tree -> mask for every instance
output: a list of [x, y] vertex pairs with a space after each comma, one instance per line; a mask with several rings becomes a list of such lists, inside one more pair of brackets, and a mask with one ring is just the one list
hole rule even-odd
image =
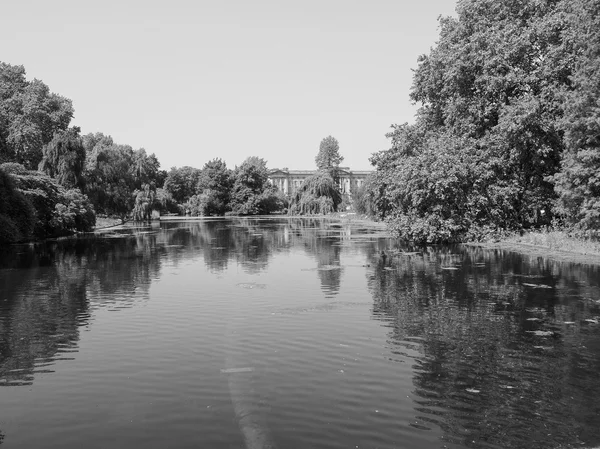
[[189, 200], [196, 192], [197, 187], [201, 172], [201, 170], [188, 166], [177, 168], [173, 166], [170, 170], [164, 183], [164, 189], [170, 193], [175, 201], [182, 204]]
[[134, 191], [134, 196], [135, 200], [132, 215], [133, 220], [138, 221], [147, 221], [151, 219], [153, 210], [160, 208], [157, 198], [156, 189], [148, 184], [144, 184], [142, 189]]
[[345, 159], [339, 154], [339, 143], [334, 137], [328, 136], [321, 141], [318, 154], [315, 158], [315, 162], [319, 170], [324, 170], [328, 171], [337, 184], [339, 180], [339, 176], [338, 172], [340, 163]]
[[283, 205], [282, 199], [275, 187], [269, 184], [268, 179], [268, 170], [264, 159], [253, 156], [247, 158], [241, 165], [234, 170], [234, 181], [231, 194], [231, 209], [233, 214], [240, 215], [247, 215], [266, 214], [281, 209]]
[[86, 154], [82, 139], [79, 134], [80, 130], [77, 126], [64, 131], [60, 131], [56, 132], [52, 140], [42, 149], [42, 160], [39, 165], [38, 169], [56, 180], [60, 184], [67, 188], [82, 188], [84, 184], [83, 172], [85, 165]]
[[135, 188], [142, 191], [145, 184], [153, 186], [154, 188], [162, 186], [160, 169], [160, 164], [154, 153], [149, 155], [148, 156], [144, 148], [140, 148], [139, 150], [133, 150], [133, 163], [131, 167], [131, 173], [133, 177]]
[[226, 163], [220, 159], [216, 158], [206, 163], [203, 168], [198, 181], [197, 190], [199, 193], [200, 215], [211, 215], [215, 214], [219, 215], [223, 214], [229, 209], [230, 195], [233, 184], [233, 179], [231, 170], [227, 169]]
[[597, 102], [600, 97], [600, 36], [598, 32], [600, 28], [600, 3], [592, 0], [577, 0], [568, 3], [569, 16], [571, 28], [570, 35], [574, 42], [574, 50], [579, 55], [572, 78], [573, 88], [566, 96], [564, 118], [561, 126], [565, 131], [566, 150], [562, 156], [560, 171], [553, 178], [557, 195], [557, 212], [569, 223], [583, 229], [600, 229], [600, 109]]
[[20, 242], [26, 240], [32, 236], [35, 220], [35, 210], [31, 204], [21, 192], [16, 187], [11, 175], [3, 170], [0, 165], [0, 244]]
[[290, 206], [290, 213], [295, 214], [326, 214], [337, 210], [337, 206], [341, 203], [342, 199], [338, 186], [328, 172], [324, 170], [321, 170], [316, 173], [304, 179], [300, 187], [295, 193]]
[[[489, 0], [464, 0], [457, 5], [457, 18], [440, 18], [440, 39], [429, 54], [419, 57], [410, 97], [414, 101], [421, 104], [415, 124], [398, 126], [388, 135], [393, 145], [388, 151], [375, 154], [371, 160], [378, 170], [372, 179], [372, 202], [378, 215], [390, 219], [396, 232], [415, 239], [431, 241], [453, 241], [472, 236], [477, 229], [504, 228], [511, 229], [549, 224], [552, 217], [551, 208], [556, 196], [553, 183], [565, 150], [564, 129], [565, 97], [577, 84], [572, 76], [579, 54], [570, 19], [571, 2], [566, 0], [546, 2], [512, 0], [500, 3]], [[577, 4], [592, 3], [592, 0], [577, 0]], [[595, 24], [587, 27], [593, 34], [597, 28]]]
[[124, 219], [134, 207], [134, 200], [133, 193], [135, 189], [134, 168], [134, 150], [128, 145], [116, 145], [110, 136], [98, 133], [85, 135], [83, 140], [86, 151], [86, 167], [85, 172], [86, 184], [85, 191], [94, 205], [97, 212], [109, 215], [116, 215]]
[[77, 189], [66, 189], [53, 179], [38, 171], [32, 171], [25, 169], [22, 165], [13, 163], [0, 164], [0, 169], [10, 175], [15, 187], [21, 192], [34, 209], [35, 213], [33, 224], [33, 237], [39, 239], [68, 235], [74, 232], [90, 231], [95, 223], [95, 213], [93, 207], [88, 198]]
[[73, 114], [73, 107], [70, 100], [50, 92], [48, 86], [39, 80], [27, 81], [25, 77], [25, 70], [23, 66], [13, 66], [0, 62], [0, 162], [15, 162], [23, 164], [27, 169], [36, 169], [42, 158], [42, 148], [53, 139], [55, 132], [67, 130]]

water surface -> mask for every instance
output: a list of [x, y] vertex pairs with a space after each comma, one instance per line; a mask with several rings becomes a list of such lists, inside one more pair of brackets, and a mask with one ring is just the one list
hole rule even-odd
[[560, 263], [508, 252], [459, 247], [401, 248], [396, 242], [362, 228], [313, 219], [234, 219], [177, 222], [117, 231], [100, 236], [9, 247], [0, 253], [0, 442], [5, 448], [241, 448], [249, 444], [249, 431], [259, 430], [276, 448], [530, 448], [578, 447], [600, 444], [600, 268], [594, 265]]

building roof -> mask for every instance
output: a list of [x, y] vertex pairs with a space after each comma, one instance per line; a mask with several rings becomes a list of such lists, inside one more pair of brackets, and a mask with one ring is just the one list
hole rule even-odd
[[[316, 173], [318, 170], [285, 170], [276, 168], [269, 171], [269, 176], [272, 177], [273, 175], [286, 176], [309, 176]], [[358, 170], [354, 171], [350, 170], [346, 167], [340, 167], [339, 172], [343, 174], [358, 176], [365, 176], [371, 173], [373, 171], [362, 171]]]

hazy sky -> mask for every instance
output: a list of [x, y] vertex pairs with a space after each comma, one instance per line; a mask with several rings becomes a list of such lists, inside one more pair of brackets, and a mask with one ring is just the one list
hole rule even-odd
[[76, 110], [72, 125], [80, 126], [83, 133], [102, 132], [112, 136], [115, 141], [155, 153], [164, 168], [187, 165], [201, 168], [207, 160], [220, 156], [232, 168], [252, 154], [267, 159], [269, 168], [313, 169], [320, 141], [329, 134], [338, 139], [345, 166], [358, 170], [371, 168], [367, 159], [374, 152], [390, 147], [385, 135], [393, 123], [413, 122], [415, 110], [408, 97], [418, 54], [428, 53], [438, 36], [438, 15], [454, 15], [455, 0], [390, 1], [386, 0], [321, 0], [285, 1], [281, 0], [161, 1], [4, 0], [0, 17], [0, 60], [13, 65], [25, 65], [28, 79], [38, 78], [47, 83], [52, 91], [71, 99]]

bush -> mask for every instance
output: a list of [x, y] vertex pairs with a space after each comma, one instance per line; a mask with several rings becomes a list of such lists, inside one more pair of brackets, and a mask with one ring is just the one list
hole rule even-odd
[[30, 202], [26, 199], [24, 195], [17, 190], [10, 174], [0, 168], [0, 244], [7, 243], [13, 243], [26, 240], [32, 236], [35, 219], [35, 211]]
[[92, 230], [95, 223], [95, 212], [87, 196], [75, 189], [67, 190], [58, 184], [54, 180], [39, 172], [27, 170], [17, 164], [4, 164], [0, 166], [0, 171], [8, 172], [14, 185], [32, 207], [34, 212], [32, 237], [39, 239], [68, 235], [77, 232], [86, 232]]

